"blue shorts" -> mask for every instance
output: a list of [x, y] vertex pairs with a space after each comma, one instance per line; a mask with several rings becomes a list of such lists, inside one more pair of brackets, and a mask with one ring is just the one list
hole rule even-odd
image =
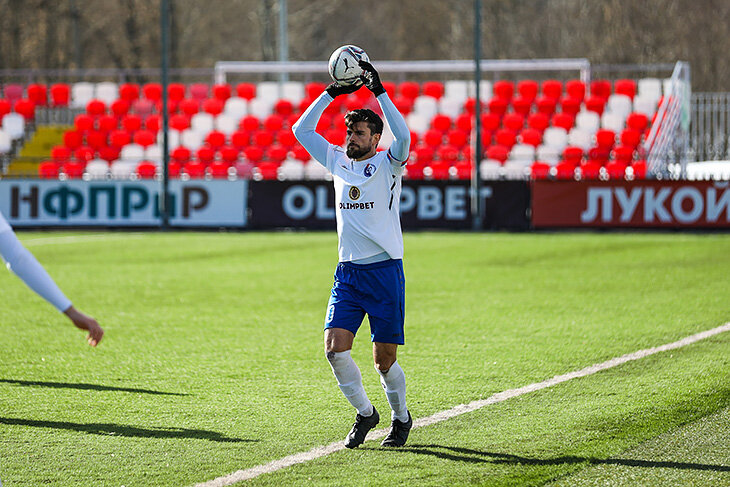
[[334, 280], [325, 320], [325, 328], [345, 328], [355, 335], [367, 313], [371, 330], [371, 341], [404, 345], [405, 283], [402, 260], [391, 260], [361, 265], [348, 262], [339, 262], [334, 275]]

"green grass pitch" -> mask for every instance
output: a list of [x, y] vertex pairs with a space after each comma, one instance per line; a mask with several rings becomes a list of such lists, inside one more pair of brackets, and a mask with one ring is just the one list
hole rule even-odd
[[[22, 232], [19, 236], [79, 308], [96, 317], [107, 332], [98, 349], [87, 347], [83, 334], [6, 270], [0, 272], [0, 478], [5, 486], [186, 486], [344, 439], [355, 415], [339, 391], [323, 353], [322, 324], [336, 260], [335, 233], [174, 233]], [[668, 343], [730, 321], [730, 235], [667, 233], [549, 233], [525, 234], [407, 233], [405, 267], [407, 286], [406, 344], [398, 353], [407, 377], [409, 409], [418, 418], [639, 350]], [[730, 333], [724, 333], [680, 349], [662, 353], [509, 400], [413, 432], [405, 449], [384, 450], [375, 442], [255, 478], [248, 485], [366, 486], [571, 485], [730, 485]], [[366, 322], [352, 349], [369, 395], [386, 420], [389, 409], [373, 366]]]

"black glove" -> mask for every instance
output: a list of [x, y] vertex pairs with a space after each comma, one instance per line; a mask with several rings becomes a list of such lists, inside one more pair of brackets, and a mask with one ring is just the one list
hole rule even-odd
[[362, 69], [363, 73], [360, 78], [366, 86], [376, 97], [385, 92], [385, 90], [380, 80], [378, 72], [375, 69], [368, 61], [359, 60], [359, 65]]
[[335, 82], [334, 82], [327, 86], [325, 90], [333, 99], [340, 95], [353, 93], [359, 89], [362, 84], [358, 83], [351, 85], [341, 85]]

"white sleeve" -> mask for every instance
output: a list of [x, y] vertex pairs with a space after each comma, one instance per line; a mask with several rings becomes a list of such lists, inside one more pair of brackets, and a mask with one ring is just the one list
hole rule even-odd
[[410, 132], [403, 117], [388, 96], [386, 92], [377, 97], [378, 102], [393, 134], [394, 140], [389, 149], [389, 156], [393, 159], [400, 165], [404, 165], [408, 158], [410, 151]]
[[292, 131], [297, 139], [313, 158], [331, 171], [331, 169], [327, 164], [328, 155], [330, 144], [326, 139], [316, 132], [316, 127], [320, 117], [333, 98], [325, 91], [311, 104], [292, 127]]
[[4, 230], [0, 232], [0, 253], [8, 268], [20, 278], [25, 284], [55, 307], [62, 312], [68, 309], [72, 303], [63, 293], [32, 254], [22, 245], [9, 226]]

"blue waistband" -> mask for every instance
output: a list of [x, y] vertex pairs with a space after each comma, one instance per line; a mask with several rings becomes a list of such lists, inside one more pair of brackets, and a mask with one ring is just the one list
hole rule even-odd
[[402, 259], [389, 259], [385, 260], [368, 264], [356, 264], [352, 262], [339, 262], [337, 266], [341, 266], [353, 269], [364, 270], [368, 270], [381, 268], [386, 267], [397, 264], [402, 262]]

